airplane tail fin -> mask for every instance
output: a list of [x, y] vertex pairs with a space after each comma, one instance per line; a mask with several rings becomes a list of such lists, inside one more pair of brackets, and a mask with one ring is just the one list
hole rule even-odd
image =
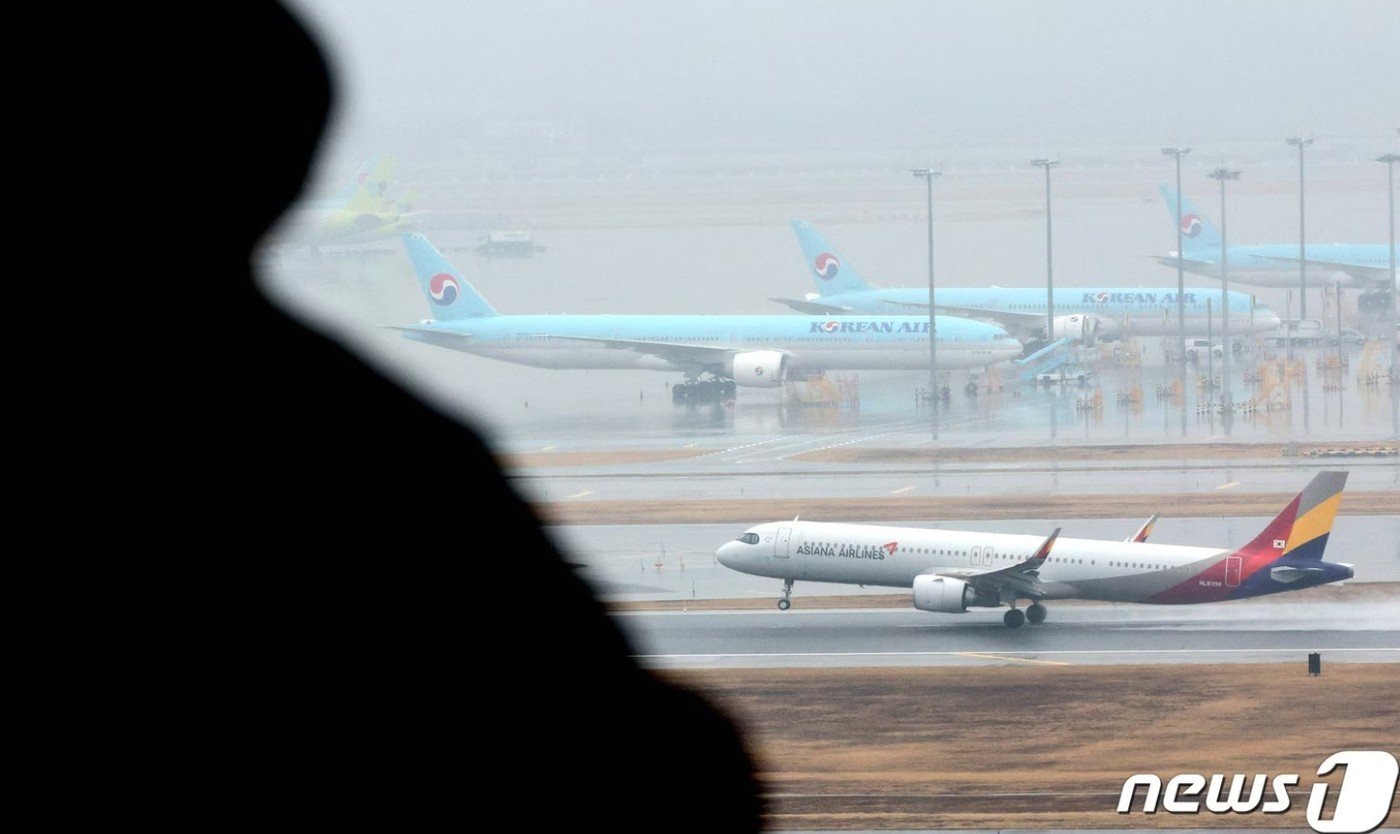
[[345, 211], [371, 213], [385, 211], [389, 204], [386, 198], [386, 193], [391, 185], [395, 159], [391, 155], [385, 154], [374, 158], [373, 165], [359, 175], [359, 186], [342, 207]]
[[1270, 554], [1274, 557], [1290, 556], [1296, 559], [1321, 560], [1339, 505], [1348, 473], [1344, 471], [1323, 471], [1317, 475], [1251, 543], [1242, 548], [1242, 552], [1252, 555]]
[[417, 197], [417, 186], [413, 185], [404, 190], [397, 198], [393, 206], [393, 212], [397, 214], [404, 215], [413, 213]]
[[366, 158], [357, 169], [356, 174], [346, 181], [342, 187], [329, 202], [336, 207], [341, 207], [353, 198], [367, 180], [371, 173], [381, 162], [383, 154], [375, 153]]
[[414, 232], [401, 235], [422, 290], [436, 318], [441, 321], [498, 315], [497, 311], [469, 284], [461, 274], [422, 234]]
[[[1213, 259], [1218, 257], [1221, 244], [1221, 239], [1218, 231], [1208, 219], [1182, 194], [1181, 201], [1181, 216], [1177, 219], [1181, 227], [1183, 255], [1188, 256], [1192, 253], [1202, 253]], [[1176, 217], [1177, 209], [1177, 193], [1175, 189], [1166, 185], [1160, 185], [1160, 192], [1165, 202], [1170, 216]]]
[[819, 294], [826, 295], [872, 289], [870, 285], [862, 278], [852, 266], [838, 255], [820, 232], [809, 222], [793, 218], [791, 224]]

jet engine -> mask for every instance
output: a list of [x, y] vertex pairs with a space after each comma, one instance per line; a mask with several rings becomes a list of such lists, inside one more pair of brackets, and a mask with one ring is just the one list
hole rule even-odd
[[1067, 337], [1078, 340], [1087, 346], [1093, 346], [1098, 340], [1111, 341], [1120, 337], [1121, 330], [1118, 323], [1109, 318], [1088, 314], [1075, 314], [1057, 316], [1054, 320], [1056, 338]]
[[965, 582], [959, 579], [929, 575], [916, 576], [913, 585], [913, 604], [916, 609], [933, 612], [948, 613], [964, 613], [977, 596], [975, 590]]
[[776, 387], [782, 384], [786, 375], [786, 364], [787, 356], [782, 351], [770, 350], [740, 352], [734, 355], [727, 363], [726, 371], [738, 386], [767, 388]]

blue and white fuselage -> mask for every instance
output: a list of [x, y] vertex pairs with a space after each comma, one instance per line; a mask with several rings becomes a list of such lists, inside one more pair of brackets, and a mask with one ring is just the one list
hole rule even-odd
[[[787, 377], [827, 371], [927, 369], [929, 358], [927, 316], [873, 314], [856, 316], [732, 315], [499, 315], [420, 233], [403, 236], [423, 291], [436, 319], [397, 328], [409, 339], [513, 363], [553, 369], [637, 369], [684, 372], [691, 378], [707, 373], [749, 387], [775, 387]], [[1021, 355], [1022, 345], [994, 324], [938, 315], [936, 322], [940, 370], [980, 368]]]
[[[1340, 286], [1350, 288], [1393, 290], [1400, 279], [1391, 269], [1391, 253], [1385, 244], [1306, 243], [1302, 253], [1311, 286]], [[1300, 280], [1300, 249], [1295, 244], [1228, 245], [1225, 251], [1229, 281], [1258, 286], [1296, 288]], [[1179, 259], [1185, 271], [1219, 280], [1221, 276], [1221, 236], [1207, 216], [1182, 196], [1180, 223], [1183, 257]], [[1160, 190], [1170, 216], [1176, 217], [1177, 195], [1174, 189], [1162, 185]], [[1173, 251], [1156, 259], [1165, 266], [1176, 267], [1179, 253]]]
[[[1142, 336], [1177, 335], [1178, 292], [1175, 287], [1059, 287], [1053, 293], [1056, 337], [1111, 339], [1129, 333]], [[928, 310], [929, 294], [926, 287], [877, 288], [866, 281], [809, 222], [791, 221], [817, 293], [807, 294], [803, 300], [775, 299], [808, 314], [915, 313]], [[1047, 337], [1048, 298], [1044, 288], [938, 287], [935, 302], [939, 313], [994, 322], [1022, 339]], [[1187, 336], [1221, 333], [1227, 308], [1231, 333], [1238, 335], [1275, 329], [1281, 323], [1276, 315], [1248, 294], [1187, 287], [1181, 295], [1183, 319]]]

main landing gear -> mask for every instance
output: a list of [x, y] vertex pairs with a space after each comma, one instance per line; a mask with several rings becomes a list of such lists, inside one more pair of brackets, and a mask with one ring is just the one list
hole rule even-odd
[[1039, 602], [1034, 602], [1023, 611], [1013, 607], [1004, 614], [1004, 624], [1009, 628], [1015, 629], [1020, 627], [1027, 622], [1037, 624], [1044, 622], [1048, 614], [1048, 609]]
[[790, 599], [793, 585], [793, 580], [789, 579], [785, 579], [783, 583], [783, 598], [779, 599], [777, 603], [778, 610], [786, 611], [791, 607], [791, 603]]
[[715, 379], [703, 380], [695, 379], [688, 380], [672, 387], [673, 403], [678, 404], [693, 402], [709, 402], [734, 399], [737, 384], [731, 379]]

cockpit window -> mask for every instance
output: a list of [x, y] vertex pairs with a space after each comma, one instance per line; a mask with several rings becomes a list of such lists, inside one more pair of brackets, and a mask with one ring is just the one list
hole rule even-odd
[[760, 539], [757, 533], [749, 532], [739, 537], [738, 541], [751, 545], [758, 544]]

